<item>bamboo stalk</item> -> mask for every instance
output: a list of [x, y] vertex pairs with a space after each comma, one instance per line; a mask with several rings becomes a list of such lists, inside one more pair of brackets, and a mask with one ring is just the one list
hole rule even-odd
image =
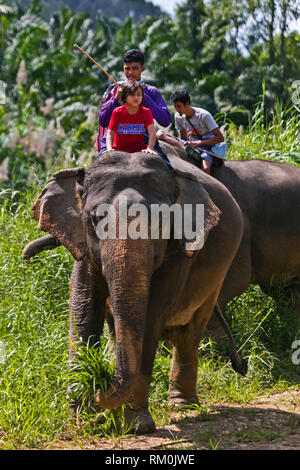
[[86, 56], [99, 68], [115, 83], [119, 88], [120, 86], [116, 80], [102, 67], [88, 54], [81, 48], [76, 44], [74, 44], [74, 48], [78, 50]]

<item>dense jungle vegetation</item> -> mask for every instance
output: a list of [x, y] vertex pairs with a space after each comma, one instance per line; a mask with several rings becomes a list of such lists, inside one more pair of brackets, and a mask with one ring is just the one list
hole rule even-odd
[[0, 78], [6, 88], [6, 103], [0, 106], [0, 163], [5, 161], [3, 172], [7, 171], [9, 181], [21, 188], [27, 182], [33, 182], [32, 173], [36, 167], [43, 173], [54, 165], [69, 165], [73, 162], [85, 162], [87, 158], [93, 158], [98, 109], [101, 98], [109, 82], [105, 74], [73, 48], [74, 42], [82, 47], [116, 79], [122, 78], [122, 56], [127, 49], [139, 46], [145, 54], [146, 63], [145, 79], [160, 89], [167, 103], [171, 92], [183, 86], [190, 91], [193, 103], [209, 110], [225, 130], [241, 126], [239, 131], [246, 134], [259, 102], [262, 107], [261, 124], [268, 126], [276, 113], [284, 113], [284, 120], [293, 113], [291, 97], [297, 92], [296, 81], [300, 74], [300, 35], [289, 26], [299, 16], [300, 6], [293, 2], [279, 1], [248, 2], [244, 1], [187, 1], [179, 8], [174, 19], [164, 14], [157, 17], [148, 16], [136, 23], [129, 16], [124, 23], [108, 17], [99, 9], [95, 25], [89, 14], [70, 10], [68, 6], [63, 6], [46, 21], [43, 15], [43, 1], [34, 0], [25, 11], [20, 3], [1, 4], [0, 66]]
[[[300, 166], [299, 80], [300, 76], [300, 34], [293, 26], [300, 13], [300, 3], [283, 0], [186, 0], [177, 10], [174, 19], [155, 10], [152, 16], [117, 16], [113, 9], [85, 12], [75, 10], [75, 5], [91, 2], [71, 2], [51, 11], [39, 0], [28, 2], [0, 2], [0, 231], [1, 271], [0, 294], [0, 448], [12, 448], [44, 446], [59, 438], [65, 429], [75, 436], [78, 431], [69, 415], [66, 395], [68, 380], [68, 304], [69, 278], [72, 265], [71, 255], [63, 248], [41, 254], [28, 265], [21, 256], [24, 245], [41, 234], [31, 216], [31, 206], [50, 174], [58, 169], [88, 164], [97, 156], [94, 148], [100, 99], [109, 83], [106, 76], [72, 46], [76, 43], [84, 49], [116, 79], [122, 79], [122, 56], [127, 49], [139, 47], [146, 55], [145, 80], [159, 88], [168, 104], [171, 91], [184, 87], [190, 91], [193, 104], [209, 110], [222, 128], [229, 146], [228, 159], [262, 158], [282, 161]], [[243, 379], [231, 370], [226, 347], [206, 338], [199, 351], [199, 389], [202, 413], [207, 413], [211, 404], [222, 400], [243, 403], [258, 395], [299, 383], [299, 369], [291, 362], [292, 344], [299, 332], [290, 316], [289, 300], [278, 290], [280, 302], [276, 303], [252, 285], [249, 291], [233, 302], [226, 313], [231, 322], [238, 345], [249, 362], [249, 374]], [[166, 401], [170, 360], [169, 344], [160, 344], [154, 370], [150, 407], [155, 420], [162, 425], [169, 421]], [[86, 399], [95, 385], [93, 378], [99, 369], [99, 354], [93, 350], [82, 352], [86, 369], [73, 371], [77, 393]], [[111, 411], [100, 424], [86, 407], [82, 411], [85, 425], [79, 432], [108, 436], [113, 419]], [[127, 0], [123, 5], [138, 3]]]

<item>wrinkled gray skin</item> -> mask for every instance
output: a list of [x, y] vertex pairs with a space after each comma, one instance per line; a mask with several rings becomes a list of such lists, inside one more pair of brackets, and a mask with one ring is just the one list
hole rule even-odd
[[[169, 393], [170, 403], [197, 403], [196, 386], [198, 355], [198, 346], [217, 301], [224, 278], [239, 247], [243, 231], [243, 222], [240, 209], [225, 186], [203, 172], [194, 170], [192, 166], [174, 154], [171, 161], [178, 170], [173, 175], [160, 157], [142, 153], [130, 154], [114, 151], [96, 160], [88, 170], [80, 169], [64, 170], [53, 176], [34, 205], [34, 218], [39, 221], [39, 228], [59, 240], [71, 253], [75, 259], [71, 280], [70, 309], [70, 358], [74, 353], [72, 342], [98, 340], [102, 332], [105, 316], [115, 334], [116, 368], [114, 380], [105, 397], [98, 391], [96, 399], [102, 408], [115, 408], [128, 401], [133, 406], [127, 410], [127, 419], [139, 418], [138, 432], [149, 432], [155, 430], [155, 424], [148, 410], [149, 387], [156, 350], [161, 337], [171, 341], [174, 348]], [[127, 196], [130, 205], [137, 202], [145, 204], [149, 208], [151, 204], [205, 204], [205, 242], [203, 248], [195, 251], [186, 249], [186, 240], [150, 240], [133, 239], [99, 240], [95, 230], [97, 223], [96, 209], [100, 203], [112, 203], [117, 209], [119, 196]], [[58, 244], [49, 236], [47, 249]]]
[[[285, 281], [287, 292], [294, 304], [295, 313], [299, 318], [300, 308], [300, 224], [298, 215], [300, 207], [300, 170], [288, 164], [259, 160], [244, 160], [240, 161], [227, 161], [222, 168], [213, 168], [212, 176], [225, 185], [234, 197], [242, 211], [244, 222], [244, 232], [241, 244], [230, 269], [227, 274], [218, 300], [219, 306], [223, 309], [229, 301], [247, 290], [251, 283], [257, 283], [267, 293], [276, 299], [277, 290], [276, 285]], [[57, 247], [57, 240], [49, 236], [31, 243], [25, 250], [24, 256], [29, 258], [38, 252], [46, 248], [51, 249]], [[209, 331], [216, 336], [223, 336], [224, 332], [214, 314], [209, 322]], [[179, 157], [193, 164], [191, 170], [193, 174], [199, 177], [201, 171], [183, 151]], [[174, 149], [161, 141], [161, 145], [176, 166], [176, 160]]]
[[[212, 176], [225, 185], [236, 200], [243, 214], [244, 226], [244, 231], [240, 247], [226, 276], [218, 300], [218, 305], [223, 311], [227, 303], [247, 290], [250, 284], [258, 284], [264, 292], [273, 297], [275, 301], [279, 299], [283, 292], [291, 299], [295, 317], [300, 321], [300, 219], [298, 215], [300, 210], [300, 169], [288, 164], [257, 159], [251, 160], [227, 161], [224, 166], [212, 169]], [[224, 336], [224, 329], [214, 313], [208, 324], [208, 332], [216, 337]], [[181, 152], [180, 157], [193, 164], [193, 173], [198, 175], [201, 171], [185, 152]]]
[[[239, 249], [225, 279], [218, 301], [219, 306], [222, 310], [229, 301], [246, 291], [251, 284], [258, 284], [264, 292], [273, 297], [275, 301], [281, 299], [283, 291], [291, 299], [293, 312], [295, 319], [300, 320], [300, 220], [300, 169], [286, 163], [256, 160], [226, 162], [225, 166], [213, 170], [212, 175], [225, 185], [238, 203], [243, 215], [244, 223], [244, 232]], [[224, 334], [220, 329], [220, 324], [213, 314], [208, 328], [217, 336]]]

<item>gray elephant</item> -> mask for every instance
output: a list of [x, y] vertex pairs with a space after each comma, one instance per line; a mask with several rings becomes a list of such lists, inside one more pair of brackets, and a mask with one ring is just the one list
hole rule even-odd
[[[258, 160], [228, 161], [223, 167], [214, 169], [213, 176], [225, 185], [238, 203], [243, 215], [244, 223], [244, 232], [239, 249], [225, 278], [218, 301], [218, 306], [223, 310], [227, 303], [247, 290], [250, 284], [258, 284], [263, 291], [278, 301], [283, 292], [290, 298], [293, 312], [296, 323], [300, 320], [300, 212], [300, 169], [288, 164], [277, 162]], [[208, 328], [217, 335], [221, 333], [219, 320], [213, 314]]]
[[[265, 293], [277, 300], [278, 292], [277, 286], [286, 285], [285, 290], [292, 302], [292, 306], [296, 319], [300, 320], [300, 224], [298, 214], [300, 210], [300, 168], [285, 163], [257, 159], [251, 160], [227, 161], [224, 166], [213, 167], [212, 176], [225, 185], [237, 202], [243, 214], [244, 226], [244, 232], [240, 246], [232, 264], [226, 275], [216, 306], [215, 311], [208, 324], [209, 333], [217, 337], [224, 335], [223, 324], [219, 322], [220, 309], [224, 309], [227, 303], [247, 290], [250, 284], [258, 284]], [[181, 157], [194, 165], [193, 173], [198, 175], [200, 170], [195, 162], [183, 152], [178, 151]], [[169, 148], [168, 154], [174, 152]]]
[[[126, 412], [127, 420], [138, 418], [138, 431], [143, 433], [155, 430], [155, 424], [148, 410], [148, 394], [155, 355], [160, 338], [165, 338], [173, 344], [174, 350], [169, 391], [170, 403], [197, 403], [196, 387], [198, 356], [198, 346], [219, 296], [223, 281], [240, 245], [243, 229], [243, 221], [240, 209], [226, 187], [213, 178], [200, 171], [196, 174], [193, 167], [174, 154], [172, 163], [176, 169], [173, 174], [159, 156], [142, 153], [130, 154], [115, 151], [98, 158], [87, 171], [82, 168], [63, 170], [55, 174], [48, 183], [34, 205], [34, 218], [39, 221], [39, 228], [51, 234], [39, 242], [41, 247], [53, 248], [61, 243], [68, 249], [76, 260], [72, 271], [70, 301], [70, 359], [74, 353], [72, 344], [80, 338], [84, 343], [91, 340], [98, 341], [103, 329], [107, 300], [109, 296], [113, 318], [108, 318], [109, 324], [113, 321], [116, 345], [116, 364], [115, 377], [105, 396], [97, 392], [99, 407], [113, 409], [126, 402], [132, 403]], [[184, 230], [181, 238], [174, 235], [174, 218], [170, 237], [163, 237], [161, 225], [158, 237], [133, 238], [129, 237], [99, 237], [99, 225], [104, 220], [98, 209], [108, 204], [115, 210], [118, 230], [121, 223], [120, 198], [126, 198], [128, 213], [133, 204], [140, 204], [147, 208], [147, 214], [150, 219], [150, 208], [164, 204], [168, 207], [175, 204], [184, 211], [186, 203], [192, 210], [192, 223], [195, 228], [196, 207], [204, 206], [204, 246], [199, 242], [200, 232], [195, 232], [187, 238]], [[135, 221], [130, 215], [128, 224]]]
[[[288, 164], [257, 160], [227, 161], [223, 167], [213, 168], [212, 176], [225, 185], [234, 197], [242, 211], [244, 222], [244, 231], [240, 247], [230, 268], [225, 278], [214, 314], [209, 322], [209, 330], [217, 336], [224, 335], [223, 325], [219, 322], [220, 310], [218, 306], [223, 309], [229, 301], [247, 290], [251, 283], [257, 283], [265, 292], [274, 297], [276, 290], [275, 285], [284, 281], [289, 281], [287, 289], [294, 304], [296, 315], [300, 317], [299, 313], [300, 309], [300, 226], [298, 214], [300, 207], [300, 169]], [[24, 255], [27, 259], [42, 250], [55, 248], [60, 242], [51, 236], [46, 236], [29, 244], [24, 251]], [[185, 153], [173, 148], [169, 145], [161, 142], [162, 147], [176, 168], [179, 156], [191, 164], [190, 170], [197, 178], [201, 176], [201, 171], [191, 159]]]

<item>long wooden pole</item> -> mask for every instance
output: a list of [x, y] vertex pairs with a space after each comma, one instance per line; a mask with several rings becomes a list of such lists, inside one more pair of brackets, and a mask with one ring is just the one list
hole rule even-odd
[[78, 50], [86, 56], [99, 68], [115, 83], [119, 88], [120, 86], [116, 80], [102, 67], [88, 54], [81, 48], [76, 44], [74, 44], [74, 48]]

